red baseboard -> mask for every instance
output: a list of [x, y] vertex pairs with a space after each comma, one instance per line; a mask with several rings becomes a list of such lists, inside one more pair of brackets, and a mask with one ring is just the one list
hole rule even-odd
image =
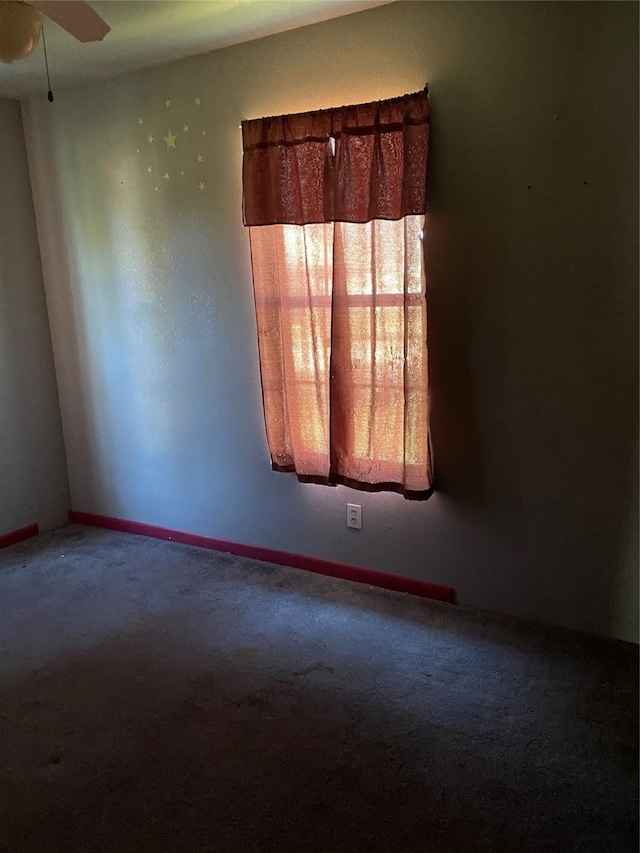
[[303, 555], [168, 529], [138, 522], [71, 510], [69, 516], [70, 522], [163, 539], [202, 548], [220, 551], [313, 572], [329, 576], [420, 596], [449, 603], [453, 603], [453, 591], [450, 587], [361, 567]]
[[38, 535], [39, 531], [38, 525], [34, 523], [25, 527], [0, 535], [0, 549], [7, 547], [32, 537]]

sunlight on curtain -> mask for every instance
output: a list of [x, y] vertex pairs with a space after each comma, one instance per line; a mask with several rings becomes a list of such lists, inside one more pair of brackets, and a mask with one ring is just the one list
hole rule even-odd
[[259, 282], [255, 294], [263, 393], [269, 447], [274, 465], [281, 470], [295, 470], [306, 476], [328, 477], [329, 471], [329, 369], [331, 320], [332, 258], [331, 251], [333, 224], [318, 224], [309, 226], [278, 225], [250, 229], [254, 275]]
[[[370, 483], [405, 482], [409, 490], [425, 489], [424, 470], [430, 472], [427, 430], [427, 363], [425, 286], [422, 241], [424, 216], [409, 216], [400, 220], [326, 224], [261, 226], [250, 229], [261, 369], [268, 443], [274, 464], [279, 470], [294, 470], [304, 476], [327, 478], [331, 467], [337, 476], [363, 478]], [[330, 408], [330, 358], [334, 361], [332, 403]]]

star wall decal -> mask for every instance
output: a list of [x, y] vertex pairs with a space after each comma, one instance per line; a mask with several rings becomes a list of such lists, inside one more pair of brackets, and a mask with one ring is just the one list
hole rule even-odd
[[[138, 130], [131, 133], [136, 154], [149, 151], [147, 156], [137, 161], [149, 176], [148, 190], [171, 195], [180, 187], [189, 187], [191, 192], [204, 192], [206, 175], [205, 156], [209, 151], [204, 138], [207, 134], [205, 121], [207, 114], [206, 108], [198, 109], [204, 104], [200, 96], [180, 97], [174, 99], [158, 97], [136, 117], [134, 112], [132, 123]], [[188, 175], [195, 177], [193, 166], [187, 167], [195, 161], [200, 167], [197, 181], [178, 181]], [[161, 132], [168, 124], [165, 112], [171, 107], [171, 122], [175, 130], [169, 128], [164, 136]], [[139, 147], [146, 140], [151, 149], [135, 148], [136, 142]], [[200, 111], [194, 114], [194, 108]]]
[[176, 148], [176, 142], [177, 136], [169, 130], [168, 135], [162, 139], [166, 142], [167, 150], [170, 148]]

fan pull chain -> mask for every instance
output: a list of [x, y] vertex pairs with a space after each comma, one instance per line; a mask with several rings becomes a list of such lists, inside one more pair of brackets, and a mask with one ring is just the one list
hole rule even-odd
[[46, 71], [48, 88], [48, 93], [47, 95], [49, 102], [53, 102], [54, 98], [51, 87], [48, 62], [46, 45], [45, 30], [44, 22], [43, 20], [42, 34], [44, 53]]

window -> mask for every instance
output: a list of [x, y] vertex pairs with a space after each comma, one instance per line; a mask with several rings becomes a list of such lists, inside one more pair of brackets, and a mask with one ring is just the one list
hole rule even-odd
[[423, 243], [428, 127], [427, 91], [373, 104], [243, 122], [244, 219], [249, 226], [266, 430], [273, 469], [294, 472], [304, 481], [342, 484], [374, 490], [394, 490], [414, 499], [430, 495], [432, 476], [428, 432], [428, 394], [425, 285]]

